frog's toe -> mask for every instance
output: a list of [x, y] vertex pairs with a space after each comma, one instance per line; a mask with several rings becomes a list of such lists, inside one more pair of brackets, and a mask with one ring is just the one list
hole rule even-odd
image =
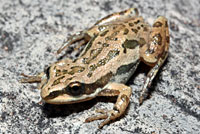
[[96, 115], [88, 118], [84, 121], [87, 122], [91, 122], [97, 120], [105, 119], [109, 117], [108, 116], [107, 114], [99, 114], [101, 115]]
[[116, 112], [117, 111], [112, 110], [108, 111], [100, 109], [101, 110], [96, 110], [97, 113], [101, 113], [101, 114], [90, 117], [85, 120], [85, 122], [92, 122], [90, 121], [105, 119], [104, 121], [100, 123], [99, 128], [101, 128], [105, 125], [107, 125], [110, 121], [115, 119], [116, 117], [117, 119]]

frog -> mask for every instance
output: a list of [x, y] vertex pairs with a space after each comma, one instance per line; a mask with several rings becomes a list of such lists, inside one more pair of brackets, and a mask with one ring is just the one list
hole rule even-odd
[[103, 120], [98, 127], [101, 128], [120, 117], [124, 114], [129, 104], [132, 92], [132, 88], [126, 84], [127, 82], [134, 73], [136, 69], [144, 69], [142, 68], [138, 68], [139, 63], [143, 62], [145, 64], [150, 67], [150, 69], [146, 76], [143, 87], [140, 94], [139, 100], [139, 104], [142, 104], [149, 94], [149, 89], [154, 78], [168, 56], [169, 44], [170, 39], [167, 19], [163, 16], [159, 16], [154, 22], [152, 26], [144, 21], [143, 17], [139, 16], [139, 12], [137, 8], [129, 8], [129, 9], [111, 14], [98, 21], [91, 27], [85, 30], [76, 33], [68, 38], [57, 51], [58, 54], [67, 49], [71, 45], [78, 42], [77, 48], [83, 46], [84, 48], [80, 54], [76, 59], [64, 58], [53, 63], [43, 72], [35, 76], [22, 75], [26, 78], [21, 79], [21, 83], [31, 83], [36, 82], [40, 83], [39, 88], [41, 91], [41, 97], [46, 103], [55, 104], [69, 104], [78, 103], [91, 100], [98, 96], [116, 96], [117, 98], [116, 102], [111, 110], [100, 109], [96, 110], [97, 115], [91, 116], [86, 119], [85, 122], [91, 122], [97, 120]]

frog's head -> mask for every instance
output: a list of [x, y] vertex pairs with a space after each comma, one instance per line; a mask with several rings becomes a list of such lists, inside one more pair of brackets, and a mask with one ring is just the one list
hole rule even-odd
[[95, 97], [98, 92], [99, 92], [97, 88], [93, 87], [92, 85], [86, 84], [83, 82], [76, 79], [75, 80], [73, 75], [64, 74], [58, 75], [55, 70], [55, 68], [56, 67], [52, 66], [46, 70], [46, 82], [42, 85], [41, 90], [41, 96], [44, 101], [48, 103], [55, 104], [67, 104], [76, 103], [89, 100]]

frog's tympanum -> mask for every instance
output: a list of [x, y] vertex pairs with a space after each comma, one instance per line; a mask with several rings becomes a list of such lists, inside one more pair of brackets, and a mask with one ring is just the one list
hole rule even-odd
[[95, 25], [88, 29], [77, 33], [69, 38], [57, 52], [58, 53], [64, 50], [70, 45], [80, 40], [80, 46], [85, 46], [79, 57], [74, 60], [68, 59], [64, 59], [52, 64], [42, 73], [36, 76], [26, 76], [27, 78], [21, 80], [21, 82], [40, 82], [41, 96], [46, 103], [57, 104], [68, 104], [77, 103], [93, 99], [97, 96], [118, 96], [117, 100], [112, 110], [104, 111], [106, 110], [96, 110], [100, 114], [86, 119], [86, 122], [103, 119], [105, 120], [100, 124], [100, 128], [119, 117], [124, 113], [128, 105], [132, 90], [130, 86], [124, 85], [138, 67], [138, 63], [142, 62], [151, 67], [150, 71], [147, 75], [139, 100], [140, 104], [147, 97], [148, 89], [159, 69], [166, 59], [168, 55], [169, 43], [169, 34], [167, 20], [166, 18], [161, 16], [156, 19], [152, 27], [147, 24], [142, 17], [138, 15], [138, 10], [134, 7], [118, 13], [114, 13], [98, 21]]

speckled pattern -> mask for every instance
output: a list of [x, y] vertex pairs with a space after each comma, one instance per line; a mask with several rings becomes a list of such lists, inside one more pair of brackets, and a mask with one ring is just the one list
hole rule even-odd
[[[56, 0], [47, 1], [41, 0], [20, 0], [16, 1], [8, 0], [0, 1], [0, 133], [64, 133], [68, 134], [73, 133], [120, 133], [124, 134], [135, 133], [177, 133], [186, 134], [190, 133], [194, 134], [200, 133], [200, 35], [200, 2], [196, 0], [155, 0], [151, 1], [127, 0], [106, 0], [83, 0], [58, 1]], [[89, 123], [84, 123], [84, 120], [89, 116], [95, 113], [95, 109], [100, 108], [111, 109], [113, 105], [106, 97], [94, 99], [94, 100], [82, 103], [70, 105], [54, 105], [39, 103], [40, 99], [39, 91], [36, 89], [38, 84], [22, 84], [18, 82], [21, 73], [33, 75], [42, 71], [46, 67], [61, 57], [55, 55], [56, 50], [60, 47], [62, 43], [69, 35], [93, 25], [99, 19], [111, 13], [129, 8], [132, 7], [137, 7], [145, 20], [152, 24], [154, 19], [159, 15], [165, 16], [169, 21], [171, 42], [170, 44], [169, 57], [159, 72], [151, 87], [152, 92], [148, 100], [147, 99], [141, 107], [138, 104], [139, 93], [143, 84], [144, 78], [144, 73], [148, 72], [143, 70], [143, 64], [130, 80], [127, 84], [132, 86], [133, 90], [129, 108], [124, 116], [113, 123], [104, 127], [101, 131], [96, 128], [101, 121], [96, 121]], [[64, 55], [71, 58], [75, 55], [68, 50]]]

